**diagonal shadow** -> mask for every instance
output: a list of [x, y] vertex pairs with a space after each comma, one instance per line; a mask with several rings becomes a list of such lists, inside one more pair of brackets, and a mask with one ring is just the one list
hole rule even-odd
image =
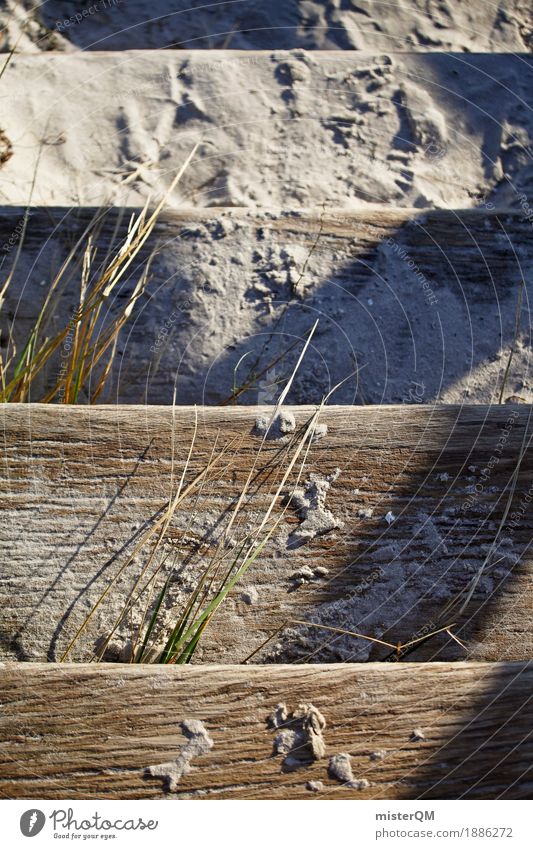
[[[237, 276], [231, 274], [216, 287], [200, 276], [204, 299], [198, 299], [198, 270], [193, 261], [204, 236], [178, 217], [165, 219], [157, 232], [163, 246], [155, 263], [151, 292], [125, 337], [114, 391], [116, 399], [169, 402], [176, 383], [180, 402], [219, 403], [231, 396], [244, 354], [251, 358], [262, 377], [239, 396], [240, 403], [262, 402], [291, 371], [298, 353], [294, 350], [283, 356], [296, 339], [303, 339], [317, 315], [322, 323], [304, 368], [287, 400], [290, 404], [313, 403], [355, 367], [359, 376], [343, 386], [331, 399], [338, 403], [379, 404], [394, 402], [497, 400], [511, 347], [517, 349], [508, 382], [511, 397], [527, 390], [530, 333], [529, 308], [533, 262], [530, 220], [521, 212], [486, 209], [475, 212], [428, 213], [369, 223], [316, 216], [312, 234], [297, 216], [284, 219], [282, 235], [285, 253], [272, 264], [267, 257], [279, 232], [269, 220], [244, 224], [267, 246], [259, 260], [252, 259], [255, 283], [236, 289], [244, 320], [224, 315], [224, 304], [235, 295]], [[469, 445], [453, 446], [454, 413], [435, 407], [435, 416], [448, 423], [451, 440], [423, 453], [412, 468], [393, 439], [382, 451], [383, 460], [367, 491], [350, 468], [364, 514], [372, 487], [378, 507], [333, 543], [343, 563], [329, 583], [332, 600], [349, 591], [351, 603], [321, 600], [313, 612], [313, 588], [306, 595], [307, 616], [393, 641], [414, 639], [427, 624], [438, 592], [444, 604], [471, 583], [497, 534], [517, 458], [518, 435], [515, 425], [488, 485], [482, 476], [514, 407], [502, 415], [492, 436], [474, 430]], [[528, 715], [519, 676], [511, 681], [496, 670], [486, 694], [439, 756], [444, 764], [442, 781], [426, 794], [445, 795], [448, 779], [463, 785], [465, 795], [490, 794], [491, 774], [502, 765], [502, 746], [510, 745], [509, 722]], [[516, 528], [507, 527], [490, 568], [485, 571], [457, 634], [473, 642], [494, 627], [494, 660], [521, 652], [496, 640], [500, 593], [530, 571], [528, 548], [531, 536], [525, 519]], [[323, 637], [310, 644], [309, 630], [286, 633], [280, 654], [262, 658], [275, 661], [384, 659], [382, 649], [355, 647], [352, 637]], [[50, 257], [35, 238], [33, 252], [27, 248], [13, 291], [26, 287], [21, 308], [31, 315], [35, 283]], [[466, 656], [454, 641], [441, 634], [408, 655], [410, 659], [456, 659]], [[522, 754], [516, 759], [511, 748], [505, 756], [512, 795], [530, 793], [530, 778]], [[229, 239], [225, 261], [243, 237], [242, 231], [232, 242], [231, 230], [209, 222], [203, 261], [216, 240]], [[523, 464], [510, 511], [519, 513], [529, 491], [528, 466]], [[179, 314], [152, 357], [146, 355], [146, 338], [158, 339], [162, 316]], [[518, 347], [514, 338], [517, 295], [520, 281], [525, 280], [523, 333]], [[382, 520], [388, 512], [405, 523], [403, 535], [390, 540]], [[453, 515], [442, 507], [455, 486], [468, 506]], [[331, 545], [326, 535], [309, 547], [310, 557], [327, 557]], [[142, 257], [122, 286], [119, 297], [127, 297], [139, 273]], [[425, 578], [424, 571], [437, 557], [443, 566], [439, 580]], [[212, 316], [236, 327], [235, 340], [229, 343]], [[3, 213], [2, 228], [12, 233], [13, 212]], [[490, 735], [495, 722], [503, 744], [492, 747]], [[341, 260], [332, 259], [334, 239], [342, 243]], [[395, 605], [393, 620], [383, 622], [383, 609]], [[115, 230], [112, 223], [98, 236], [102, 241]], [[176, 227], [186, 248], [174, 246]], [[492, 158], [495, 140], [488, 140], [486, 153]], [[269, 376], [268, 365], [275, 360], [281, 365]], [[468, 504], [480, 483], [481, 496]], [[425, 508], [412, 495], [423, 493]], [[65, 292], [65, 308], [70, 307], [71, 293]], [[61, 249], [56, 238], [50, 249]]]

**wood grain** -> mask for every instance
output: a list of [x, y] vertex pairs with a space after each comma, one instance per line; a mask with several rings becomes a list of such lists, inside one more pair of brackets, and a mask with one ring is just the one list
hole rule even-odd
[[[309, 496], [313, 473], [320, 482], [340, 469], [322, 504], [337, 526], [294, 547], [294, 532], [301, 528], [306, 515], [278, 499], [273, 515], [282, 519], [267, 547], [224, 604], [205, 633], [197, 658], [204, 662], [240, 662], [287, 621], [303, 618], [396, 642], [412, 640], [457, 620], [441, 611], [459, 592], [466, 593], [481, 566], [485, 566], [470, 604], [453, 629], [466, 643], [465, 650], [443, 633], [424, 643], [408, 659], [448, 659], [519, 660], [533, 657], [531, 541], [531, 449], [523, 456], [506, 524], [499, 529], [523, 445], [529, 446], [532, 427], [529, 406], [429, 407], [414, 405], [376, 408], [330, 407], [320, 417], [328, 432], [312, 445], [299, 481]], [[126, 555], [164, 507], [170, 493], [173, 443], [175, 476], [184, 466], [194, 431], [193, 409], [154, 407], [69, 407], [37, 405], [4, 405], [0, 410], [3, 445], [0, 506], [2, 510], [0, 618], [4, 659], [57, 660], [102, 591], [126, 560]], [[217, 526], [223, 526], [255, 462], [257, 475], [233, 532], [237, 541], [259, 524], [290, 455], [291, 436], [262, 443], [255, 429], [257, 420], [272, 408], [200, 408], [197, 435], [187, 481], [206, 466], [216, 443], [229, 449], [196, 501], [193, 495], [177, 510], [162, 551], [180, 551], [174, 581], [179, 603], [186, 599], [209, 552], [213, 550]], [[379, 645], [315, 628], [289, 625], [254, 658], [272, 661], [341, 661], [382, 659], [388, 650]], [[106, 635], [144, 561], [138, 558], [98, 610], [70, 659], [88, 660], [96, 641]], [[315, 408], [292, 408], [297, 434]], [[296, 482], [294, 473], [281, 496], [290, 495]]]
[[[411, 403], [416, 386], [424, 401], [488, 403], [501, 383], [505, 354], [513, 341], [517, 293], [521, 278], [527, 281], [524, 302], [533, 297], [533, 253], [530, 223], [521, 211], [454, 210], [448, 211], [386, 210], [279, 213], [217, 209], [164, 213], [144, 251], [128, 270], [116, 300], [108, 306], [112, 314], [134, 287], [150, 253], [158, 247], [150, 269], [149, 295], [139, 303], [122, 335], [108, 400], [129, 403], [171, 403], [176, 384], [179, 403], [221, 404], [232, 392], [235, 368], [244, 354], [249, 353], [237, 376], [246, 377], [249, 363], [257, 357], [259, 373], [299, 338], [305, 337], [316, 317], [321, 321], [302, 371], [310, 378], [294, 384], [291, 403], [302, 404], [318, 401], [326, 389], [345, 379], [355, 364], [364, 369], [337, 392], [335, 403]], [[44, 298], [47, 286], [98, 210], [33, 207], [3, 314], [21, 350]], [[134, 208], [102, 213], [94, 237], [98, 251], [94, 268], [121, 243]], [[79, 274], [75, 266], [58, 301], [47, 333], [65, 328], [79, 303]], [[24, 209], [0, 208], [0, 244], [17, 243]], [[509, 395], [527, 370], [528, 338], [525, 334], [523, 353], [517, 349], [509, 382]], [[291, 369], [298, 351], [281, 359], [275, 370], [278, 377]], [[258, 382], [238, 399], [243, 403], [258, 403]], [[48, 381], [57, 379], [60, 355], [49, 364]], [[17, 253], [12, 249], [4, 258], [3, 270], [11, 269]]]
[[[1, 727], [0, 794], [3, 798], [163, 798], [328, 799], [533, 798], [533, 727], [531, 707], [533, 672], [531, 664], [512, 663], [490, 664], [322, 665], [276, 667], [208, 666], [200, 668], [117, 665], [45, 665], [7, 664], [0, 669]], [[302, 703], [314, 705], [325, 718], [325, 757], [316, 760], [301, 752], [301, 762], [293, 770], [275, 750], [275, 732], [267, 721], [278, 704], [285, 702], [289, 715]], [[191, 772], [182, 777], [175, 792], [169, 794], [162, 779], [149, 776], [147, 767], [173, 761], [187, 743], [180, 723], [193, 719], [201, 721], [214, 746], [191, 761]], [[354, 778], [369, 782], [362, 790], [352, 789], [328, 774], [329, 757], [342, 752], [351, 755]], [[324, 782], [323, 791], [317, 794], [306, 788], [308, 780]], [[290, 719], [284, 728], [298, 728]]]

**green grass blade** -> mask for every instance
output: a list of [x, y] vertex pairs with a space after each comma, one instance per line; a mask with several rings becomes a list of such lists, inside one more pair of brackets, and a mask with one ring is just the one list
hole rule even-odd
[[162, 588], [159, 595], [151, 617], [142, 643], [138, 651], [137, 656], [134, 662], [138, 663], [142, 663], [144, 654], [157, 621], [162, 604], [167, 594], [171, 579], [171, 575], [169, 575]]

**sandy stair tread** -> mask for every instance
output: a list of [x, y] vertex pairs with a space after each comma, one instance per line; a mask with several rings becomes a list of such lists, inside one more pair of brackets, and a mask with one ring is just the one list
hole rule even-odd
[[[196, 652], [201, 662], [240, 662], [268, 640], [253, 662], [356, 661], [396, 659], [395, 645], [419, 640], [408, 659], [522, 660], [533, 656], [531, 628], [532, 572], [527, 550], [531, 537], [531, 451], [519, 460], [532, 429], [529, 406], [403, 407], [333, 407], [322, 412], [320, 439], [312, 444], [300, 482], [288, 480], [273, 510], [280, 521], [269, 544], [219, 610]], [[163, 509], [171, 489], [172, 443], [176, 468], [181, 469], [192, 440], [195, 417], [191, 408], [145, 407], [67, 407], [43, 405], [5, 405], [0, 412], [6, 459], [2, 471], [2, 653], [6, 660], [58, 660], [109, 581], [127, 564], [127, 556]], [[216, 440], [230, 452], [212, 472], [197, 504], [193, 493], [176, 512], [160, 553], [178, 555], [162, 621], [167, 628], [184, 604], [214, 549], [260, 448], [262, 423], [270, 408], [201, 408], [189, 481], [206, 466]], [[256, 529], [294, 448], [291, 441], [315, 408], [287, 408], [283, 426], [263, 445], [258, 462], [261, 473], [228, 539], [228, 565], [242, 538]], [[107, 635], [123, 605], [123, 599], [146, 560], [146, 545], [125, 570], [67, 657], [86, 660]], [[125, 658], [143, 611], [140, 603], [112, 638], [112, 656]], [[342, 628], [385, 641], [386, 645], [314, 627]], [[294, 501], [286, 507], [283, 498], [292, 493]], [[421, 638], [447, 626], [429, 640]], [[296, 625], [295, 618], [316, 624]]]
[[188, 0], [175, 1], [170, 12], [166, 0], [128, 0], [127, 7], [118, 0], [105, 0], [75, 11], [66, 0], [48, 0], [44, 3], [33, 0], [3, 0], [0, 21], [4, 29], [1, 49], [7, 50], [18, 42], [19, 49], [24, 51], [153, 49], [170, 47], [204, 49], [233, 47], [238, 49], [283, 48], [383, 50], [456, 51], [522, 51], [530, 48], [532, 41], [530, 10], [527, 0], [502, 0], [489, 4], [481, 0], [472, 0], [468, 4], [446, 3], [428, 3], [424, 0], [395, 3], [371, 0], [340, 4], [329, 0], [317, 4], [291, 0], [221, 4], [192, 3]]
[[172, 199], [172, 204], [300, 208], [319, 205], [365, 208], [387, 205], [411, 207], [473, 207], [488, 203], [517, 204], [517, 196], [530, 197], [533, 185], [529, 151], [532, 137], [532, 57], [527, 54], [360, 53], [356, 51], [214, 51], [155, 50], [15, 56], [3, 77], [2, 127], [8, 147], [3, 154], [1, 197], [7, 204], [27, 203], [38, 158], [33, 203], [71, 205], [138, 203], [168, 184], [196, 142], [201, 142], [200, 150]]
[[[360, 371], [335, 394], [335, 403], [488, 403], [498, 399], [512, 346], [514, 353], [504, 395], [533, 402], [529, 379], [530, 343], [524, 320], [515, 341], [516, 308], [522, 279], [524, 306], [533, 295], [533, 253], [530, 218], [521, 210], [374, 210], [354, 212], [339, 210], [279, 212], [212, 209], [163, 213], [146, 247], [128, 271], [109, 311], [113, 315], [136, 285], [148, 258], [156, 247], [147, 294], [138, 302], [123, 335], [107, 399], [128, 403], [171, 403], [175, 384], [178, 403], [220, 404], [230, 397], [236, 384], [245, 388], [253, 366], [258, 376], [238, 397], [239, 403], [270, 403], [278, 395], [280, 383], [293, 367], [302, 347], [295, 342], [306, 337], [316, 318], [320, 323], [290, 397], [291, 403], [313, 403], [357, 367]], [[32, 206], [14, 278], [6, 297], [5, 314], [13, 326], [19, 351], [33, 324], [50, 282], [74, 245], [81, 239], [77, 262], [87, 241], [83, 234], [98, 210]], [[105, 213], [93, 235], [98, 250], [95, 271], [108, 252], [117, 251], [138, 208]], [[3, 247], [5, 273], [13, 266], [24, 227], [25, 209], [5, 207], [0, 208], [0, 243]], [[55, 307], [51, 328], [57, 332], [69, 323], [78, 305], [78, 270]], [[55, 380], [60, 363], [56, 357], [45, 375]]]
[[[532, 776], [531, 712], [528, 708], [532, 684], [531, 664], [507, 663], [491, 664], [461, 663], [457, 664], [276, 667], [213, 666], [198, 668], [23, 664], [9, 664], [0, 668], [0, 694], [5, 704], [0, 720], [0, 797], [28, 798], [213, 799], [364, 799], [531, 798]], [[475, 776], [470, 765], [475, 757]]]

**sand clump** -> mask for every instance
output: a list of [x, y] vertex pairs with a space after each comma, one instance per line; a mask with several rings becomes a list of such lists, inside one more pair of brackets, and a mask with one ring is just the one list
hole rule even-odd
[[252, 605], [256, 604], [259, 599], [259, 592], [255, 586], [251, 585], [243, 588], [240, 594], [240, 597], [243, 602], [248, 605]]
[[295, 418], [292, 412], [281, 410], [271, 422], [271, 416], [263, 415], [257, 417], [254, 426], [254, 434], [265, 438], [268, 440], [278, 440], [288, 436], [296, 430], [296, 425]]
[[289, 576], [289, 581], [291, 585], [290, 590], [293, 591], [304, 585], [315, 582], [325, 580], [329, 574], [329, 570], [323, 566], [312, 567], [305, 565]]
[[212, 749], [214, 744], [202, 722], [194, 719], [188, 719], [181, 722], [181, 729], [188, 741], [182, 748], [175, 760], [146, 768], [150, 776], [162, 778], [168, 791], [173, 792], [177, 790], [182, 777], [190, 772], [192, 768], [191, 764], [192, 760], [206, 753]]
[[324, 757], [326, 753], [326, 746], [324, 736], [326, 721], [320, 711], [311, 703], [300, 703], [293, 712], [289, 713], [285, 704], [280, 702], [268, 719], [268, 724], [271, 729], [277, 731], [274, 741], [274, 753], [283, 756], [283, 769], [289, 771], [309, 764]]
[[347, 753], [340, 753], [331, 757], [329, 761], [328, 771], [331, 776], [345, 786], [357, 790], [363, 790], [369, 787], [371, 783], [366, 779], [356, 779], [353, 775], [351, 760], [351, 756]]
[[291, 497], [290, 502], [302, 520], [301, 524], [289, 535], [288, 542], [289, 548], [295, 548], [308, 542], [316, 537], [342, 527], [343, 522], [334, 517], [332, 512], [325, 507], [326, 498], [331, 486], [338, 478], [341, 470], [337, 468], [334, 472], [327, 476], [312, 473], [304, 486], [295, 490]]

